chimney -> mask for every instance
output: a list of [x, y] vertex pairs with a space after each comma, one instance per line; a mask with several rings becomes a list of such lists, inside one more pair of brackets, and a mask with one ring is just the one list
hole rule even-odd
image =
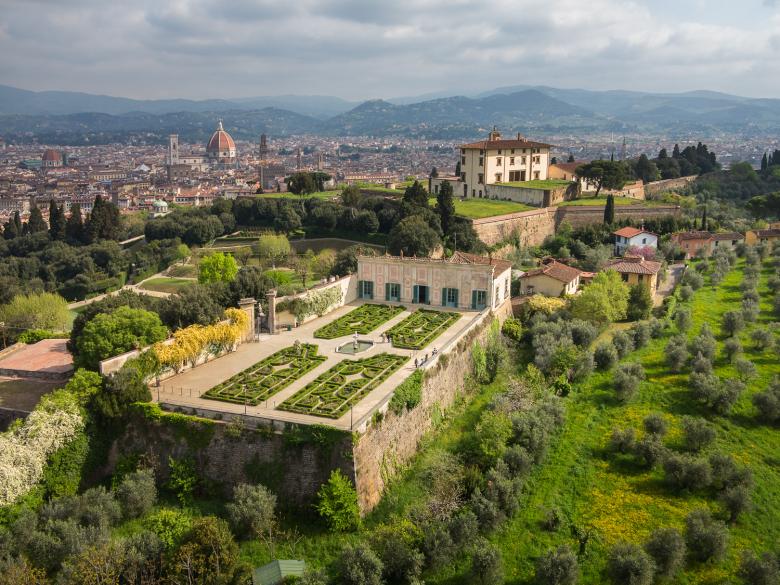
[[525, 140], [525, 138], [522, 134], [518, 132], [516, 136], [517, 140]]

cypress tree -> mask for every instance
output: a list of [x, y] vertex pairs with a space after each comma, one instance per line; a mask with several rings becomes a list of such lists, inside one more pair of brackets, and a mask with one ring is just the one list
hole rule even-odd
[[20, 214], [17, 210], [14, 214], [14, 218], [13, 219], [16, 229], [17, 233], [22, 236], [23, 230], [23, 226]]
[[677, 144], [675, 144], [673, 149], [672, 158], [676, 158], [674, 159], [680, 158], [680, 152], [679, 145]]
[[66, 236], [66, 220], [62, 206], [59, 206], [52, 200], [50, 204], [49, 221], [49, 231], [53, 240], [65, 240]]
[[104, 208], [104, 201], [100, 195], [96, 195], [91, 213], [85, 223], [83, 232], [86, 240], [89, 243], [97, 241], [104, 230], [105, 217]]
[[766, 171], [768, 167], [769, 166], [768, 161], [767, 153], [765, 152], [761, 160], [761, 167], [760, 167], [762, 172]]
[[707, 209], [705, 205], [702, 216], [702, 231], [708, 231]]
[[31, 208], [30, 217], [27, 225], [29, 234], [32, 234], [47, 231], [48, 227], [44, 219], [40, 210], [36, 204]]
[[6, 240], [10, 240], [19, 237], [20, 233], [17, 228], [16, 223], [11, 219], [4, 224], [3, 236]]
[[574, 153], [570, 153], [567, 160], [568, 163], [572, 163], [575, 162], [575, 158], [573, 154]]
[[455, 212], [455, 207], [453, 199], [453, 187], [449, 181], [445, 181], [441, 184], [437, 198], [437, 208], [440, 218], [442, 230], [445, 236], [449, 234], [451, 229]]
[[668, 153], [666, 148], [661, 148], [661, 149], [659, 152], [658, 159], [667, 159], [668, 157]]
[[77, 202], [71, 205], [71, 214], [66, 223], [66, 235], [67, 239], [76, 242], [83, 242], [84, 238], [84, 226], [80, 206]]
[[604, 210], [604, 219], [603, 217], [604, 224], [610, 225], [614, 224], [615, 218], [615, 208], [614, 197], [612, 194], [608, 194]]

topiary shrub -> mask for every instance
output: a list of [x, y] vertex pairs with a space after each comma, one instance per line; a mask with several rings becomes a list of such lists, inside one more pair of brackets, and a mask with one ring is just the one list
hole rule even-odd
[[690, 555], [695, 561], [704, 562], [711, 560], [718, 560], [723, 557], [726, 551], [728, 540], [728, 531], [723, 523], [713, 519], [709, 511], [704, 509], [693, 510], [685, 519], [685, 540]]
[[654, 577], [654, 568], [652, 560], [644, 550], [635, 544], [618, 544], [612, 548], [609, 554], [607, 564], [607, 573], [613, 585], [651, 585]]
[[567, 546], [561, 546], [556, 549], [551, 549], [537, 560], [535, 568], [535, 582], [539, 585], [575, 585], [579, 579], [579, 569], [577, 559], [571, 549]]

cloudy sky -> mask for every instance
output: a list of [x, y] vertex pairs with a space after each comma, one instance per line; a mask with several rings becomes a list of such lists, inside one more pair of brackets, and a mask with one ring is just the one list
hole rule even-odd
[[661, 91], [711, 89], [753, 96], [780, 97], [780, 0], [633, 0], [489, 0], [68, 0], [0, 0], [0, 83], [36, 90], [61, 89], [142, 98], [225, 98], [292, 93], [335, 95], [354, 100], [449, 91], [467, 93], [508, 85], [534, 84], [595, 89], [635, 89]]

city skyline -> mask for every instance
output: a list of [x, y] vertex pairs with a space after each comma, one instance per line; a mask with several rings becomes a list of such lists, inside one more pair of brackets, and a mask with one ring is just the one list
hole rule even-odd
[[780, 2], [755, 0], [739, 5], [700, 0], [677, 4], [670, 2], [598, 0], [587, 5], [570, 0], [544, 6], [524, 1], [483, 3], [473, 2], [405, 1], [392, 5], [341, 0], [313, 0], [292, 6], [240, 0], [224, 7], [200, 0], [143, 1], [123, 6], [80, 0], [64, 5], [46, 0], [27, 2], [4, 0], [4, 19], [0, 27], [0, 50], [8, 57], [0, 65], [0, 83], [32, 90], [65, 90], [144, 99], [175, 98], [204, 99], [284, 95], [331, 95], [354, 101], [432, 94], [472, 94], [502, 86], [523, 85], [672, 92], [706, 89], [753, 97], [777, 97], [780, 64], [775, 57], [780, 44]]

